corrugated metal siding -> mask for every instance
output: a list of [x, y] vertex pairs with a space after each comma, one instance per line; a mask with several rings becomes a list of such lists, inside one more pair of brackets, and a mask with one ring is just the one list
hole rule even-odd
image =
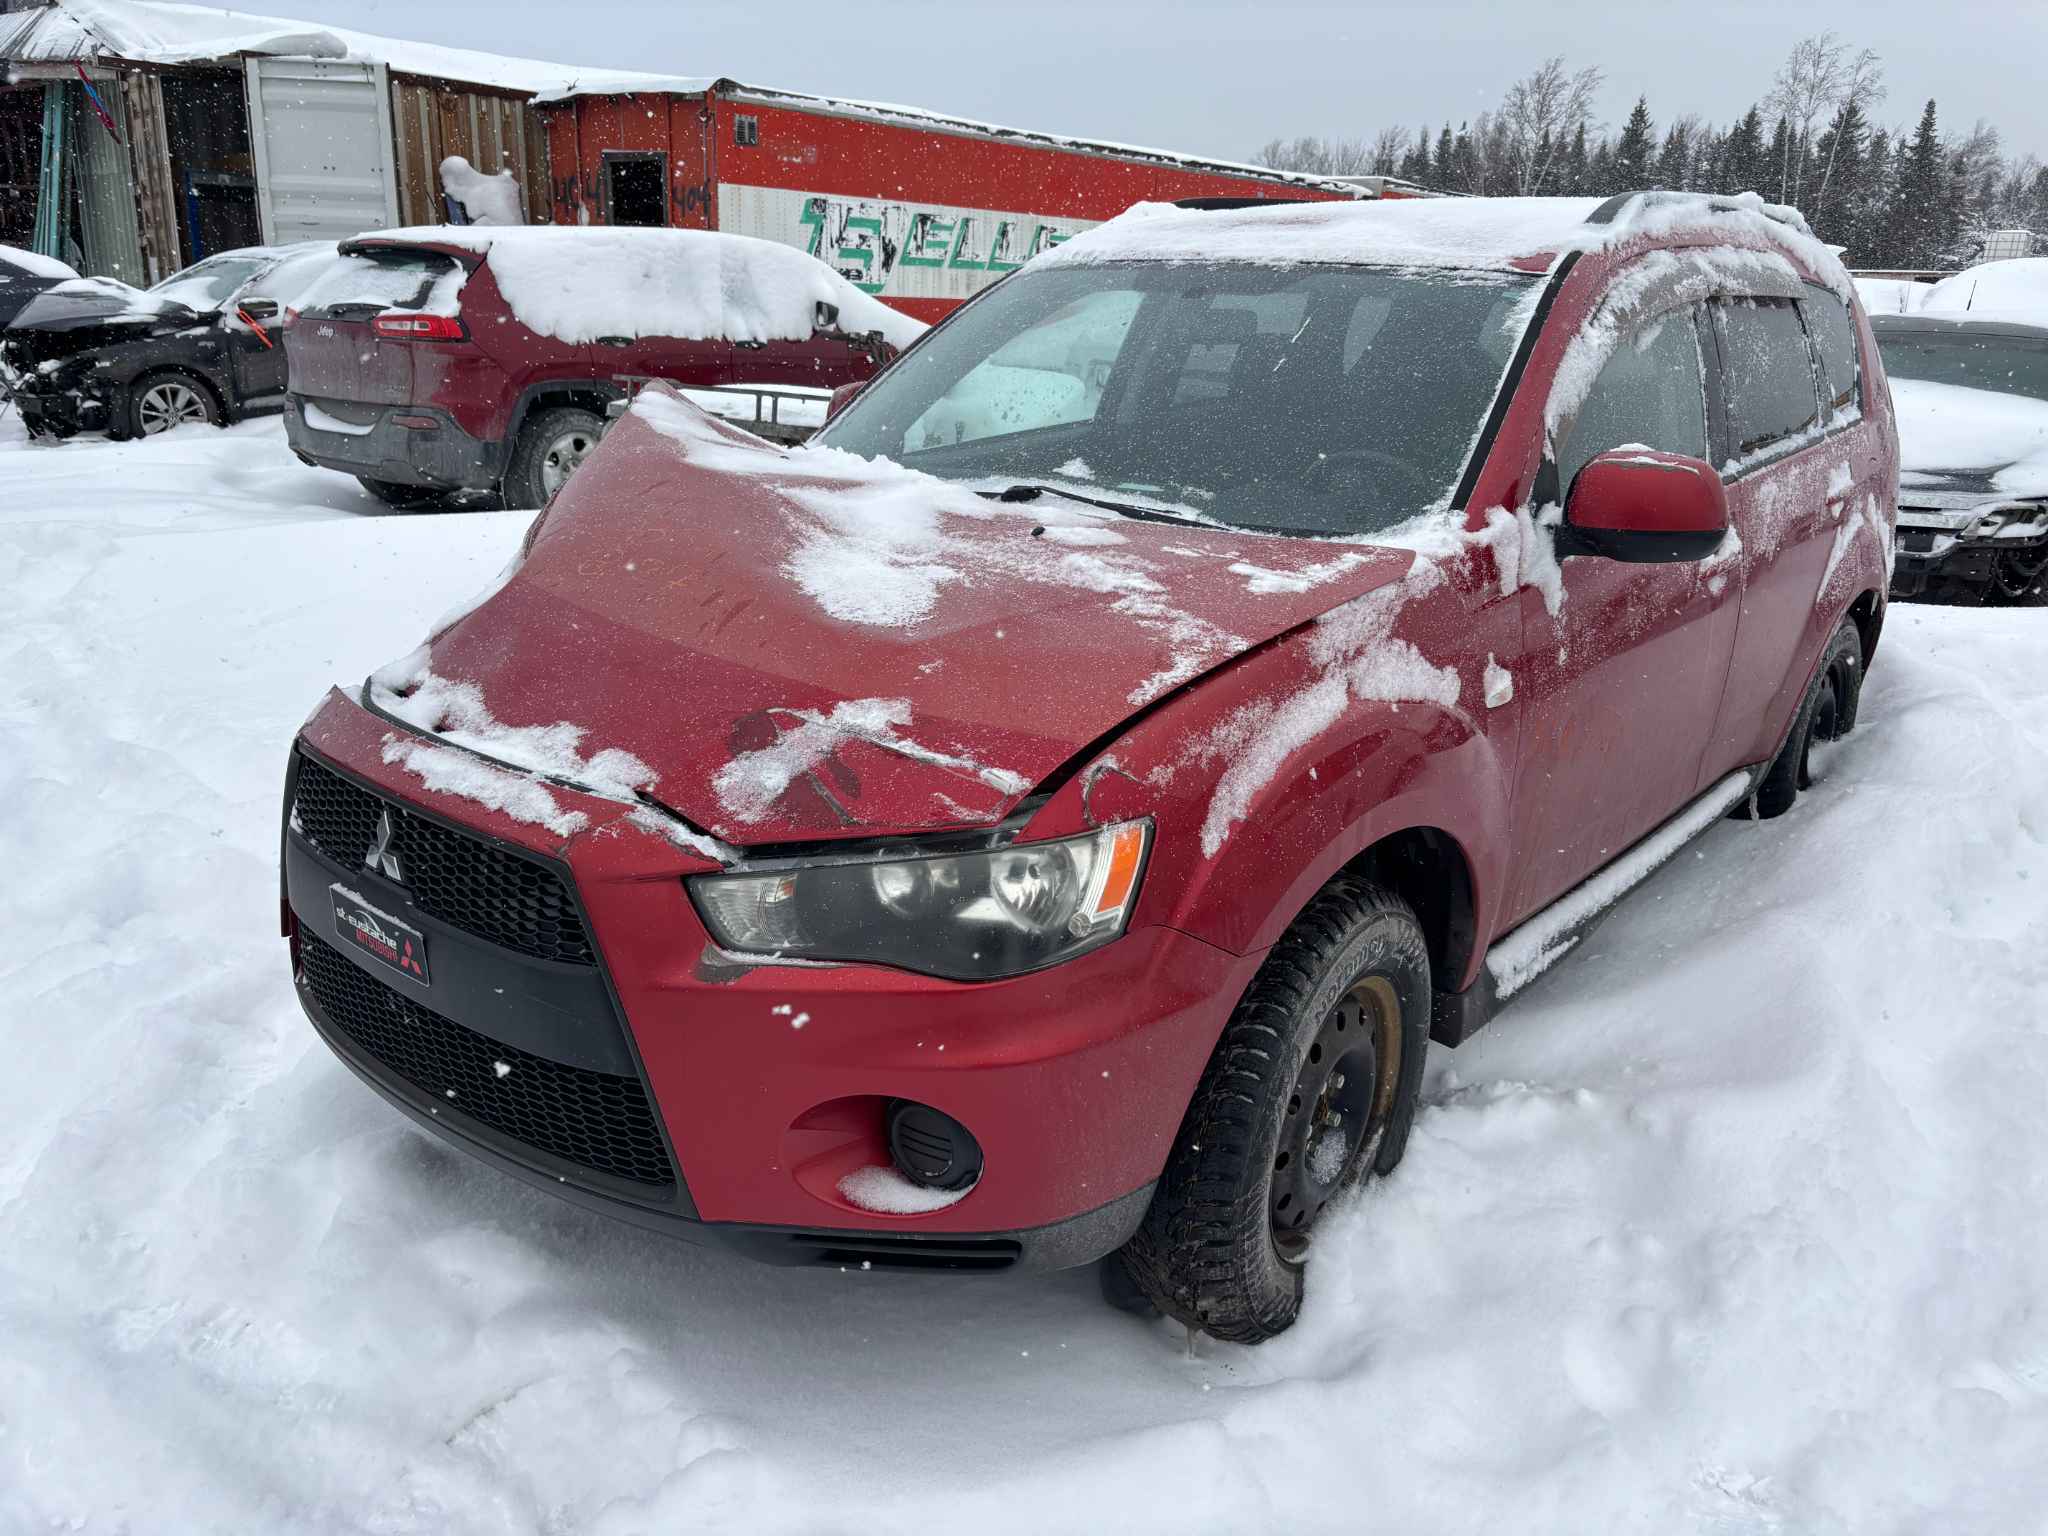
[[446, 216], [438, 168], [447, 155], [461, 155], [485, 175], [511, 170], [518, 184], [529, 222], [547, 222], [549, 205], [545, 155], [539, 122], [521, 97], [465, 89], [416, 77], [392, 78], [393, 119], [397, 140], [401, 218], [406, 224], [439, 224]]

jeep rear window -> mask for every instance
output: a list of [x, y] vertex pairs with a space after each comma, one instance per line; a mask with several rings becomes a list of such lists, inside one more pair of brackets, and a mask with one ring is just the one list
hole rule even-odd
[[1156, 508], [1162, 501], [1229, 525], [1315, 535], [1381, 532], [1449, 499], [1518, 340], [1533, 277], [1364, 267], [1159, 263], [1028, 270], [997, 285], [907, 354], [832, 423], [818, 441], [864, 455], [883, 455], [945, 479], [980, 483], [1058, 482], [1113, 501], [1121, 494]]
[[330, 270], [306, 291], [298, 306], [303, 313], [328, 315], [373, 314], [392, 309], [433, 311], [452, 315], [455, 311], [454, 296], [462, 274], [460, 264], [444, 253], [410, 249], [379, 249], [340, 255]]

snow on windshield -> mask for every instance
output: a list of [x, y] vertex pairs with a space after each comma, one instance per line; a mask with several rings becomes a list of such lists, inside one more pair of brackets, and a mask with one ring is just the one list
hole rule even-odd
[[820, 303], [838, 308], [838, 329], [855, 334], [878, 332], [894, 347], [905, 347], [927, 327], [873, 298], [804, 252], [774, 242], [706, 231], [670, 229], [465, 226], [398, 230], [383, 239], [432, 241], [488, 254], [492, 276], [518, 319], [532, 330], [577, 345], [606, 336], [720, 338], [743, 342], [806, 340], [815, 333]]
[[1903, 469], [1912, 473], [1991, 471], [1994, 488], [2013, 495], [2048, 495], [2048, 401], [1954, 385], [1894, 376], [1891, 385]]
[[216, 307], [275, 258], [267, 252], [260, 256], [227, 255], [206, 260], [175, 274], [150, 288], [148, 292], [159, 300], [183, 304], [192, 310], [202, 312]]

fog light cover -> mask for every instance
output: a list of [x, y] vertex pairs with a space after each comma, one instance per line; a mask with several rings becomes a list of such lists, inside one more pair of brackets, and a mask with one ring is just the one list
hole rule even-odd
[[887, 1139], [893, 1164], [902, 1175], [920, 1186], [949, 1191], [963, 1189], [979, 1178], [984, 1160], [977, 1141], [963, 1125], [942, 1112], [913, 1100], [892, 1100], [887, 1112]]

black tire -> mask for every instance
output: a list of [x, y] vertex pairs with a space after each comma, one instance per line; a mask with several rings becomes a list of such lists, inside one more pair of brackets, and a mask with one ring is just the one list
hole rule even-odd
[[1816, 782], [1815, 759], [1825, 759], [1827, 747], [1847, 734], [1855, 723], [1862, 677], [1861, 638], [1854, 622], [1845, 616], [1831, 636], [1782, 748], [1758, 783], [1751, 800], [1758, 819], [1774, 818], [1790, 810], [1800, 790]]
[[445, 493], [436, 488], [410, 485], [358, 476], [358, 481], [370, 495], [387, 505], [399, 510], [411, 510], [440, 501]]
[[209, 385], [197, 376], [180, 370], [167, 370], [144, 377], [129, 388], [122, 415], [126, 437], [144, 437], [159, 434], [180, 425], [202, 422], [218, 427], [222, 422], [221, 408]]
[[589, 411], [573, 407], [556, 407], [537, 412], [522, 426], [502, 483], [502, 497], [505, 508], [517, 510], [539, 510], [603, 434], [604, 419]]
[[1341, 876], [1320, 892], [1272, 951], [1236, 1008], [1200, 1080], [1141, 1228], [1112, 1261], [1165, 1314], [1221, 1339], [1255, 1345], [1291, 1326], [1302, 1303], [1309, 1238], [1326, 1206], [1368, 1172], [1387, 1174], [1400, 1159], [1413, 1118], [1427, 1042], [1432, 983], [1426, 940], [1411, 908], [1399, 898], [1357, 877]]

